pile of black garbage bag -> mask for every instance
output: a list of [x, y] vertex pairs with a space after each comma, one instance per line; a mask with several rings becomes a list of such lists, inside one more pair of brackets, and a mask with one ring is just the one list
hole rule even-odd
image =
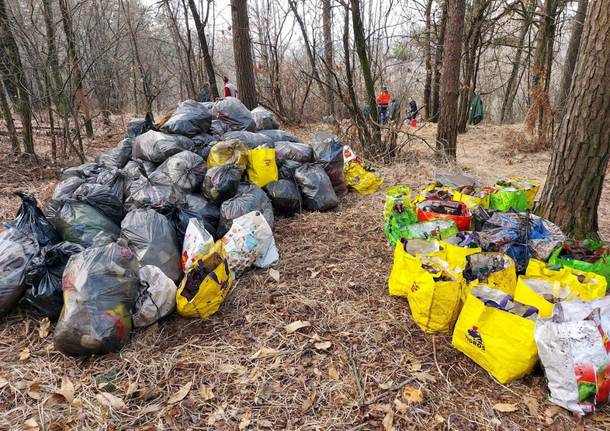
[[[101, 153], [97, 160], [65, 170], [50, 200], [41, 208], [32, 196], [20, 194], [22, 205], [14, 221], [4, 223], [6, 229], [0, 232], [0, 317], [7, 315], [18, 305], [30, 307], [57, 323], [54, 338], [56, 348], [69, 355], [99, 354], [118, 350], [126, 343], [133, 328], [132, 317], [150, 285], [142, 282], [139, 272], [143, 266], [154, 266], [162, 272], [159, 276], [178, 284], [182, 278], [181, 255], [185, 232], [190, 220], [196, 219], [216, 241], [229, 231], [234, 219], [252, 211], [260, 212], [273, 230], [274, 216], [291, 216], [304, 210], [324, 211], [336, 208], [347, 191], [343, 177], [343, 145], [335, 135], [318, 134], [310, 145], [279, 129], [271, 112], [260, 106], [250, 112], [238, 99], [229, 97], [214, 103], [201, 103], [191, 100], [182, 101], [164, 124], [155, 124], [150, 117], [129, 121], [127, 136], [114, 147]], [[261, 188], [249, 180], [250, 162], [241, 154], [225, 154], [243, 148], [248, 156], [252, 149], [274, 149], [277, 178]], [[210, 153], [215, 154], [213, 167], [210, 162]]]

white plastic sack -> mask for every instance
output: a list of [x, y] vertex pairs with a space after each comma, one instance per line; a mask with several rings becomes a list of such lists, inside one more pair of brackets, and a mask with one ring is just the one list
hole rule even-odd
[[140, 287], [132, 319], [135, 327], [144, 327], [152, 324], [173, 312], [176, 306], [176, 294], [177, 288], [174, 282], [161, 271], [158, 267], [151, 265], [145, 265], [139, 271]]
[[182, 270], [186, 273], [193, 266], [194, 262], [201, 259], [208, 254], [214, 244], [213, 236], [206, 230], [202, 221], [194, 218], [191, 218], [186, 229], [183, 244], [183, 248], [181, 262]]
[[535, 335], [539, 355], [547, 378], [551, 401], [560, 406], [581, 415], [595, 411], [596, 407], [607, 402], [610, 389], [610, 343], [608, 339], [610, 332], [610, 296], [588, 302], [572, 301], [555, 304], [552, 318], [537, 321]]
[[239, 273], [254, 265], [260, 268], [266, 268], [278, 261], [279, 257], [272, 230], [266, 220], [260, 212], [256, 211], [252, 211], [233, 220], [232, 226], [222, 239], [225, 245], [225, 249], [227, 253], [229, 266], [234, 272]]

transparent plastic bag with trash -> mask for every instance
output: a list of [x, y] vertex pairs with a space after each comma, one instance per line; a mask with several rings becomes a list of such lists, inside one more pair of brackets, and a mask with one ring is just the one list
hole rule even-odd
[[584, 415], [595, 411], [608, 401], [610, 393], [610, 343], [608, 339], [610, 332], [610, 297], [605, 297], [589, 302], [574, 301], [557, 303], [549, 319], [538, 319], [535, 329], [535, 338], [539, 355], [545, 374], [550, 394], [550, 401], [579, 415]]
[[169, 119], [165, 122], [161, 128], [162, 131], [168, 133], [189, 136], [194, 136], [198, 134], [208, 132], [212, 121], [213, 117], [204, 104], [196, 101], [188, 99], [180, 103]]
[[165, 216], [152, 209], [135, 209], [126, 215], [121, 225], [121, 236], [126, 239], [128, 246], [135, 254], [142, 265], [152, 265], [161, 269], [165, 275], [174, 281], [178, 281], [182, 273], [180, 266], [180, 253], [178, 249], [176, 234], [173, 226]]
[[229, 266], [237, 275], [254, 265], [260, 268], [267, 268], [276, 263], [279, 257], [272, 230], [265, 218], [259, 211], [252, 211], [233, 220], [232, 226], [222, 239], [227, 253]]
[[50, 219], [60, 234], [63, 240], [79, 244], [85, 247], [90, 247], [93, 243], [95, 238], [99, 233], [115, 239], [119, 237], [120, 231], [120, 227], [104, 214], [90, 205], [80, 201], [69, 199], [64, 202], [55, 218]]
[[230, 165], [238, 168], [243, 173], [246, 169], [248, 161], [248, 148], [239, 141], [235, 140], [229, 141], [220, 141], [213, 145], [208, 156], [207, 163], [208, 168]]
[[213, 105], [212, 112], [216, 118], [226, 124], [230, 129], [235, 131], [240, 130], [245, 130], [253, 132], [256, 130], [256, 124], [251, 113], [241, 101], [234, 97], [226, 97], [218, 101]]
[[158, 267], [151, 265], [145, 265], [140, 268], [139, 273], [140, 283], [132, 317], [134, 327], [145, 327], [151, 325], [162, 318], [172, 313], [176, 307], [176, 296], [177, 288], [174, 282], [161, 271]]
[[64, 354], [75, 356], [84, 356], [92, 354], [101, 354], [118, 351], [128, 342], [132, 328], [132, 313], [139, 286], [139, 265], [136, 256], [126, 247], [118, 243], [110, 243], [104, 246], [90, 248], [71, 257], [65, 269], [62, 282], [64, 291], [64, 306], [53, 336], [55, 347]]
[[143, 176], [139, 179], [134, 181], [129, 185], [128, 196], [125, 202], [125, 209], [129, 211], [134, 209], [143, 208], [161, 209], [168, 206], [178, 206], [183, 204], [185, 200], [184, 194], [177, 188], [169, 177], [162, 172], [156, 171], [147, 176]]
[[10, 228], [0, 232], [0, 317], [4, 316], [9, 313], [22, 297], [25, 292], [26, 288], [24, 281], [27, 270], [31, 261], [39, 253], [39, 246], [35, 236], [29, 233], [25, 233], [15, 228]]
[[237, 141], [244, 145], [247, 149], [254, 149], [263, 146], [269, 148], [273, 148], [274, 146], [272, 139], [265, 135], [260, 133], [245, 131], [230, 131], [222, 135], [221, 141]]
[[250, 212], [254, 211], [258, 211], [262, 213], [272, 230], [274, 223], [274, 218], [273, 207], [271, 201], [265, 192], [254, 184], [243, 184], [239, 186], [236, 196], [222, 203], [220, 210], [220, 218], [217, 232], [219, 236], [223, 235], [228, 232], [232, 224], [233, 220]]
[[110, 219], [116, 224], [120, 223], [123, 217], [123, 203], [120, 196], [117, 195], [109, 186], [98, 184], [84, 183], [73, 193], [73, 198], [81, 202], [88, 204]]
[[305, 163], [312, 162], [314, 158], [313, 148], [309, 145], [304, 143], [285, 141], [279, 141], [275, 143], [276, 159], [278, 163], [286, 160], [292, 160], [301, 163]]
[[214, 245], [214, 238], [207, 230], [204, 224], [199, 220], [192, 218], [189, 222], [185, 232], [182, 250], [181, 265], [183, 272], [188, 272], [193, 265], [195, 261], [200, 260], [208, 254]]

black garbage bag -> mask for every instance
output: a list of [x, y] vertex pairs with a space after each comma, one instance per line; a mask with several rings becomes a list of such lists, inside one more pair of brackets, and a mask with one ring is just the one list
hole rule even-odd
[[220, 210], [220, 218], [217, 232], [219, 236], [223, 236], [228, 232], [231, 227], [233, 220], [252, 211], [259, 211], [265, 218], [272, 230], [274, 228], [274, 222], [273, 207], [271, 201], [265, 192], [260, 188], [253, 184], [241, 184], [239, 188], [236, 196], [222, 203]]
[[26, 287], [24, 283], [25, 273], [31, 261], [39, 252], [39, 247], [36, 238], [32, 235], [13, 228], [0, 232], [0, 317], [4, 316], [10, 312], [24, 294]]
[[201, 186], [206, 170], [206, 165], [204, 159], [200, 156], [190, 151], [184, 151], [170, 157], [162, 164], [156, 170], [168, 176], [174, 185], [183, 193], [189, 193], [197, 189]]
[[276, 159], [279, 163], [286, 160], [291, 160], [303, 163], [313, 162], [314, 158], [313, 148], [308, 144], [285, 141], [279, 141], [275, 143]]
[[94, 238], [101, 233], [112, 238], [117, 238], [120, 233], [120, 228], [112, 220], [89, 204], [75, 200], [69, 199], [64, 202], [57, 214], [51, 221], [57, 229], [63, 240], [79, 244], [89, 248], [93, 243]]
[[280, 180], [270, 183], [265, 186], [265, 190], [271, 199], [274, 210], [281, 214], [290, 216], [301, 211], [302, 205], [301, 195], [298, 188], [294, 182], [290, 180], [280, 179]]
[[285, 160], [278, 163], [279, 173], [279, 179], [285, 179], [289, 180], [294, 181], [294, 175], [296, 170], [303, 165], [302, 163], [297, 161], [291, 160]]
[[122, 170], [125, 175], [129, 180], [133, 180], [141, 178], [143, 176], [147, 176], [151, 174], [156, 170], [157, 166], [156, 164], [151, 162], [137, 159], [129, 161]]
[[82, 185], [75, 191], [73, 197], [77, 200], [89, 204], [107, 217], [115, 223], [119, 224], [123, 217], [123, 202], [109, 186], [98, 184], [92, 184], [86, 183]]
[[101, 172], [98, 176], [96, 183], [100, 185], [106, 186], [110, 188], [112, 192], [120, 202], [124, 202], [126, 191], [128, 187], [129, 179], [126, 173], [122, 170], [115, 168], [111, 168]]
[[190, 136], [194, 136], [200, 133], [208, 133], [212, 119], [212, 115], [203, 103], [188, 99], [180, 103], [172, 115], [160, 129], [166, 133]]
[[132, 138], [126, 138], [114, 147], [101, 153], [97, 158], [97, 162], [105, 166], [122, 169], [130, 159], [132, 155], [132, 150], [133, 142]]
[[271, 139], [275, 142], [281, 141], [298, 142], [302, 141], [297, 137], [288, 132], [281, 130], [259, 130], [258, 133], [263, 134]]
[[59, 182], [54, 191], [52, 196], [52, 200], [63, 201], [63, 200], [71, 198], [75, 190], [83, 184], [85, 180], [79, 177], [75, 176], [66, 179]]
[[168, 219], [163, 215], [152, 209], [138, 209], [128, 212], [121, 224], [121, 236], [127, 240], [129, 247], [136, 255], [141, 265], [153, 265], [162, 270], [164, 274], [176, 282], [181, 275], [180, 262], [180, 252], [178, 248], [178, 242], [174, 228]]
[[33, 235], [36, 239], [40, 247], [55, 244], [61, 241], [60, 235], [55, 228], [45, 216], [41, 210], [37, 205], [37, 202], [34, 196], [25, 194], [20, 192], [14, 193], [21, 198], [22, 202], [12, 226], [24, 233]]
[[206, 172], [203, 183], [203, 193], [206, 198], [215, 203], [219, 204], [233, 197], [237, 192], [242, 174], [241, 173], [240, 169], [232, 165], [225, 165], [211, 168]]
[[144, 118], [137, 118], [131, 119], [128, 123], [127, 127], [128, 137], [133, 138], [140, 135], [145, 133], [150, 130], [155, 130], [154, 121], [148, 112]]
[[192, 140], [187, 137], [179, 135], [171, 135], [151, 130], [136, 137], [133, 147], [132, 154], [133, 159], [140, 159], [159, 164], [165, 161], [169, 157], [182, 151], [192, 149], [193, 145]]
[[232, 132], [225, 133], [222, 137], [222, 141], [238, 140], [250, 149], [254, 149], [262, 145], [265, 145], [272, 149], [273, 145], [273, 141], [266, 136], [261, 134], [248, 131], [230, 131]]
[[212, 121], [210, 129], [210, 133], [215, 136], [219, 137], [228, 132], [231, 130], [229, 126], [223, 122], [219, 120], [216, 119]]
[[131, 182], [129, 186], [127, 199], [125, 201], [125, 207], [128, 211], [138, 208], [149, 208], [158, 209], [166, 206], [181, 205], [184, 201], [184, 197], [178, 188], [174, 185], [169, 177], [161, 172], [155, 171], [147, 177], [143, 175], [141, 178]]
[[62, 181], [74, 176], [81, 178], [85, 180], [92, 178], [96, 178], [99, 173], [106, 168], [102, 165], [97, 163], [90, 162], [92, 163], [87, 163], [77, 166], [68, 168], [64, 170], [60, 179]]
[[278, 129], [278, 124], [274, 117], [272, 112], [268, 110], [261, 106], [258, 106], [250, 112], [255, 122], [257, 130], [265, 130]]
[[187, 206], [182, 207], [177, 207], [165, 208], [161, 211], [168, 219], [172, 225], [176, 233], [176, 237], [179, 245], [183, 245], [185, 235], [190, 219], [194, 218], [200, 221], [204, 226], [207, 232], [215, 238], [213, 239], [218, 239], [217, 234], [218, 218], [215, 224], [211, 223], [204, 215], [199, 212], [195, 211]]
[[219, 140], [218, 136], [213, 135], [205, 133], [201, 133], [191, 138], [194, 144], [193, 151], [198, 153], [201, 149], [214, 144]]
[[60, 242], [60, 243], [42, 248], [40, 254], [33, 258], [28, 267], [25, 277], [25, 283], [30, 287], [26, 292], [24, 300], [39, 312], [52, 320], [57, 320], [60, 315], [63, 303], [62, 275], [70, 257], [85, 250], [85, 248], [80, 245], [69, 242]]
[[228, 125], [231, 130], [247, 130], [252, 132], [256, 130], [256, 124], [250, 112], [246, 107], [239, 99], [232, 97], [225, 97], [225, 98], [216, 102], [212, 110], [213, 113], [219, 120]]
[[217, 229], [220, 216], [220, 207], [201, 196], [193, 194], [186, 195], [186, 209], [196, 213], [212, 226], [214, 231]]
[[104, 246], [91, 248], [72, 256], [69, 260], [63, 275], [64, 305], [54, 333], [54, 346], [64, 354], [76, 356], [114, 352], [120, 350], [129, 340], [132, 328], [132, 313], [139, 287], [139, 267], [137, 258], [128, 248], [118, 243], [113, 242]]
[[338, 199], [334, 191], [330, 180], [323, 167], [319, 164], [313, 164], [304, 164], [295, 171], [295, 179], [301, 191], [305, 208], [312, 211], [323, 211], [332, 209], [337, 207], [339, 203]]
[[324, 132], [319, 132], [314, 137], [312, 147], [313, 147], [315, 159], [323, 164], [324, 169], [331, 181], [336, 195], [340, 197], [347, 195], [348, 190], [344, 180], [343, 163], [343, 145], [337, 136]]

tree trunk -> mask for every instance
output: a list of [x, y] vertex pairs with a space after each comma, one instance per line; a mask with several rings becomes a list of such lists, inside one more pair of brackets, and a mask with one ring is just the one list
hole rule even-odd
[[248, 10], [247, 0], [231, 0], [232, 27], [233, 41], [233, 45], [238, 92], [241, 100], [248, 109], [253, 109], [258, 105], [256, 87], [253, 64], [249, 25]]
[[371, 115], [375, 123], [373, 126], [373, 140], [368, 145], [372, 147], [370, 153], [374, 153], [375, 149], [380, 149], [381, 145], [381, 134], [379, 126], [377, 124], [377, 110], [374, 83], [371, 71], [370, 62], [367, 53], [367, 47], [360, 10], [360, 0], [352, 0], [351, 10], [352, 14], [352, 24], [354, 32], [354, 39], [356, 47], [356, 51], [359, 58], [367, 95], [367, 99]]
[[525, 42], [531, 26], [536, 3], [535, 0], [531, 0], [526, 5], [523, 11], [524, 19], [519, 33], [518, 44], [512, 64], [511, 74], [508, 80], [501, 111], [500, 120], [502, 123], [507, 122], [512, 122], [514, 118], [513, 115], [513, 104], [519, 87], [521, 63]]
[[442, 1], [441, 10], [441, 19], [439, 27], [440, 26], [435, 55], [434, 82], [432, 100], [433, 107], [432, 108], [432, 122], [437, 122], [440, 114], [440, 102], [441, 78], [443, 63], [443, 53], [446, 29], [447, 21], [447, 6], [448, 0]]
[[444, 43], [444, 54], [442, 76], [442, 101], [438, 123], [437, 146], [439, 154], [451, 160], [456, 160], [456, 147], [458, 119], [457, 115], [460, 75], [460, 65], [465, 9], [465, 0], [447, 0], [447, 31]]
[[22, 133], [25, 153], [34, 154], [34, 150], [32, 130], [32, 114], [30, 96], [30, 90], [27, 83], [18, 47], [12, 32], [13, 21], [9, 15], [6, 5], [5, 0], [0, 0], [0, 41], [4, 58], [4, 64], [7, 68], [9, 72], [9, 80], [16, 93], [16, 109], [19, 113], [22, 124]]
[[574, 18], [571, 35], [565, 60], [563, 67], [560, 89], [556, 104], [558, 106], [557, 113], [559, 119], [563, 115], [568, 97], [572, 79], [572, 75], [576, 64], [580, 45], [584, 22], [586, 17], [589, 0], [579, 0], [577, 10]]
[[426, 27], [424, 41], [424, 55], [426, 74], [424, 86], [424, 115], [427, 120], [430, 119], [432, 111], [431, 99], [432, 91], [432, 78], [433, 70], [432, 72], [431, 43], [431, 34], [432, 30], [431, 13], [433, 0], [428, 0], [426, 4], [425, 15], [425, 23]]
[[330, 0], [322, 0], [323, 16], [324, 53], [324, 55], [326, 66], [326, 71], [325, 76], [327, 88], [326, 95], [327, 93], [326, 114], [334, 117], [335, 113], [335, 108], [334, 93], [333, 89], [334, 85], [331, 70], [327, 70], [333, 68], [333, 51], [332, 28], [332, 14]]
[[599, 204], [610, 154], [610, 95], [607, 84], [610, 80], [610, 0], [592, 0], [584, 25], [581, 45], [570, 89], [571, 96], [567, 102], [566, 112], [561, 122], [538, 209], [540, 216], [552, 220], [567, 234], [576, 238], [596, 237], [598, 228], [597, 208]]
[[213, 100], [219, 98], [219, 94], [216, 81], [214, 67], [210, 53], [205, 32], [205, 27], [201, 19], [195, 4], [194, 0], [188, 0], [189, 6], [195, 25], [199, 40], [200, 49], [202, 54], [208, 80], [210, 85], [211, 95]]
[[76, 110], [84, 109], [84, 125], [88, 138], [93, 138], [93, 129], [89, 105], [83, 89], [83, 78], [80, 65], [80, 61], [76, 46], [76, 40], [73, 29], [72, 20], [68, 4], [68, 0], [59, 0], [59, 6], [62, 17], [63, 28], [66, 39], [70, 70], [74, 87], [74, 94], [71, 102], [76, 103]]
[[5, 90], [4, 85], [2, 80], [0, 78], [0, 103], [2, 110], [3, 118], [5, 121], [11, 143], [11, 146], [13, 154], [18, 154], [21, 152], [17, 134], [12, 115]]

